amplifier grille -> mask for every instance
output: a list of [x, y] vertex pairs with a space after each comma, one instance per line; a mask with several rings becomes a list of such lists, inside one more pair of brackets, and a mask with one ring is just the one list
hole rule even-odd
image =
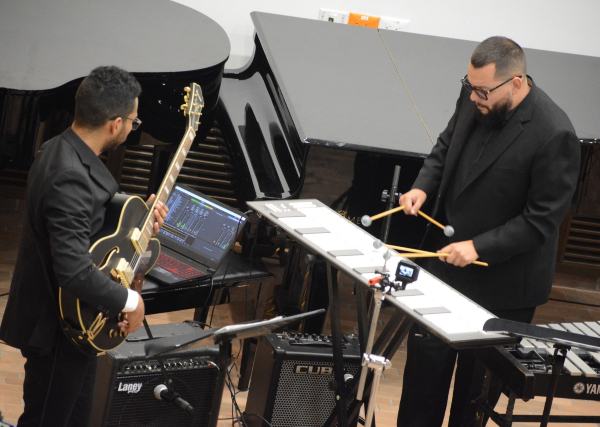
[[[329, 384], [333, 379], [333, 375], [307, 374], [296, 374], [296, 365], [306, 366], [308, 364], [312, 367], [324, 367], [333, 368], [333, 362], [286, 360], [282, 365], [271, 422], [274, 427], [300, 427], [323, 426], [335, 408], [335, 393], [330, 389]], [[361, 365], [355, 364], [344, 364], [345, 372], [356, 376]]]
[[[135, 375], [119, 375], [115, 381], [111, 409], [109, 413], [107, 426], [180, 427], [184, 426], [205, 427], [209, 426], [211, 408], [214, 398], [218, 368], [210, 366], [172, 372], [169, 372], [169, 376], [177, 393], [194, 407], [194, 414], [190, 414], [167, 402], [157, 400], [154, 395], [154, 388], [160, 384], [164, 384], [165, 380], [160, 372]], [[118, 390], [125, 388], [129, 384], [141, 384], [141, 387], [137, 393], [130, 393]]]

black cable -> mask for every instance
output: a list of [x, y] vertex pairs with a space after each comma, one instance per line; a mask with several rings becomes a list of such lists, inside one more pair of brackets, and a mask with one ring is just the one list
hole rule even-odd
[[273, 427], [273, 425], [266, 420], [266, 419], [261, 416], [257, 414], [251, 414], [245, 413], [247, 414], [243, 414], [242, 416], [243, 420], [245, 417], [257, 417], [264, 421], [263, 422], [267, 423], [267, 425]]
[[572, 304], [581, 305], [589, 307], [600, 308], [600, 305], [586, 303], [574, 301], [570, 301], [552, 298], [549, 298], [550, 301], [560, 302]]
[[[209, 323], [209, 325], [212, 325], [212, 321], [216, 307], [222, 296], [223, 289], [227, 286], [223, 283], [221, 285], [218, 299], [215, 299]], [[223, 274], [223, 281], [224, 283], [231, 261], [231, 254], [228, 258], [224, 273]], [[237, 238], [240, 232], [240, 227], [242, 220], [243, 216], [240, 216], [236, 227], [236, 231], [235, 235], [237, 241]], [[203, 308], [203, 312], [206, 304], [210, 298], [210, 292], [208, 297]], [[213, 282], [211, 276], [211, 291], [212, 293]], [[235, 245], [235, 239], [233, 244]], [[233, 248], [230, 249], [233, 250]]]
[[[236, 394], [234, 389], [232, 380], [230, 374], [230, 369], [226, 369], [226, 379], [225, 383], [230, 393], [232, 401], [232, 419], [235, 419], [239, 425], [247, 426], [243, 421], [243, 416], [236, 399]], [[233, 417], [233, 413], [235, 410], [235, 417]]]
[[[214, 286], [214, 276], [211, 276], [210, 279], [210, 288], [209, 293], [206, 299], [202, 308], [201, 313], [204, 313], [208, 303], [211, 299], [212, 294]], [[211, 326], [210, 324], [202, 323], [207, 326], [210, 330]]]
[[2, 297], [6, 296], [10, 294], [10, 292], [6, 292], [8, 293], [0, 294], [0, 297]]
[[218, 298], [215, 298], [214, 300], [214, 304], [212, 304], [212, 310], [209, 322], [210, 327], [212, 327], [212, 321], [213, 319], [216, 306], [222, 297], [223, 290], [225, 286], [221, 286], [218, 290]]
[[198, 321], [192, 320], [187, 320], [183, 322], [185, 323], [192, 324], [192, 326], [198, 325], [204, 328], [207, 327], [205, 328], [211, 329], [210, 325], [206, 323]]

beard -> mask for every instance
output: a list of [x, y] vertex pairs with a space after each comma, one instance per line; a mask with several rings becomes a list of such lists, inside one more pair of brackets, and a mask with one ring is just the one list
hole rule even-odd
[[[476, 118], [483, 126], [491, 128], [499, 128], [504, 125], [507, 117], [512, 108], [513, 103], [509, 93], [506, 97], [490, 107], [479, 104], [474, 101], [474, 107], [476, 111]], [[486, 114], [482, 113], [481, 108], [488, 111]]]
[[108, 153], [107, 152], [113, 151], [122, 144], [126, 140], [127, 136], [128, 135], [124, 132], [125, 128], [123, 126], [123, 129], [120, 133], [110, 140], [106, 141], [102, 150], [102, 152]]

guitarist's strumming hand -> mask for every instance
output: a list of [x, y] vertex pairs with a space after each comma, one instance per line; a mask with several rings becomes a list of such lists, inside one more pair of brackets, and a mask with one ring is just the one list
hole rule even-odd
[[143, 300], [140, 294], [139, 297], [137, 306], [135, 310], [131, 312], [125, 313], [124, 319], [118, 323], [120, 330], [124, 333], [130, 333], [134, 332], [142, 325], [145, 313], [145, 308]]
[[[143, 300], [140, 294], [141, 292], [144, 280], [144, 273], [137, 273], [130, 288], [138, 293], [138, 301], [135, 309], [126, 313], [122, 313], [122, 320], [117, 324], [123, 333], [130, 333], [134, 332], [142, 325], [145, 313], [145, 308]], [[156, 235], [163, 224], [168, 212], [168, 209], [164, 203], [159, 201], [154, 207], [154, 218], [156, 221], [153, 228], [153, 235]], [[151, 206], [156, 197], [153, 193], [146, 202], [147, 206]], [[145, 271], [146, 267], [142, 270]]]
[[[164, 203], [159, 201], [155, 206], [154, 215], [156, 221], [154, 225], [153, 235], [156, 235], [162, 226], [167, 215], [169, 210]], [[156, 197], [153, 193], [146, 202], [147, 205], [151, 205]]]

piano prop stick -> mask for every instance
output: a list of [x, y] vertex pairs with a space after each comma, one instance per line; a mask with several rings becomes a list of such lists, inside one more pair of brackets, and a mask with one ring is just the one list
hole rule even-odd
[[[372, 220], [373, 221], [391, 214], [404, 210], [405, 207], [403, 205], [398, 207], [381, 213], [370, 217], [365, 215], [361, 218], [361, 222], [363, 226], [368, 227], [372, 224]], [[420, 209], [417, 213], [435, 225], [442, 229], [447, 237], [450, 237], [454, 235], [454, 228], [450, 225], [445, 226], [440, 223], [421, 211]]]

